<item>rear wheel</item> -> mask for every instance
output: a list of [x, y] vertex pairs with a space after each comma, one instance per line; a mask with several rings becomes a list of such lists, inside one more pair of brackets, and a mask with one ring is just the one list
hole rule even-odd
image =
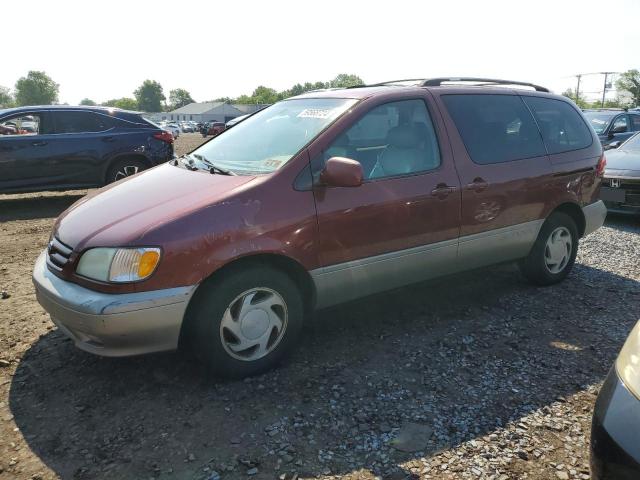
[[123, 159], [118, 161], [113, 165], [112, 165], [107, 174], [107, 184], [117, 181], [140, 172], [148, 168], [148, 165], [144, 162], [140, 160], [132, 158], [133, 159]]
[[543, 286], [555, 284], [563, 280], [569, 273], [574, 263], [577, 252], [579, 235], [575, 222], [570, 216], [560, 212], [555, 212], [547, 218], [540, 231], [537, 239], [528, 256], [519, 262], [520, 270], [527, 279], [535, 284]]
[[215, 375], [234, 378], [256, 375], [272, 368], [295, 346], [302, 326], [304, 312], [302, 298], [296, 285], [285, 273], [267, 266], [252, 266], [230, 271], [223, 279], [214, 278], [202, 284], [190, 308], [187, 329], [190, 342], [195, 354]]

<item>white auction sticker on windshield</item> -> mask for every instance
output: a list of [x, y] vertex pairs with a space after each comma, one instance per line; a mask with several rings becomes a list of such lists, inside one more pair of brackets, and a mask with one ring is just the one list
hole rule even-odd
[[331, 117], [335, 109], [305, 109], [298, 114], [297, 117], [302, 118], [307, 118], [326, 119]]

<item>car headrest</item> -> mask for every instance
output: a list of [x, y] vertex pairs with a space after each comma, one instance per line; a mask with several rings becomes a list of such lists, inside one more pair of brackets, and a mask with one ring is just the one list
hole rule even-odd
[[389, 130], [387, 137], [388, 144], [395, 147], [404, 149], [417, 148], [421, 142], [418, 134], [414, 128], [408, 125], [403, 125], [401, 126], [397, 126]]

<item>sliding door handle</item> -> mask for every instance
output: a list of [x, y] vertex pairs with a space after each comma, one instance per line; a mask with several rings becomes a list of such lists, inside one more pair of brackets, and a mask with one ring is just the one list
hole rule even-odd
[[477, 177], [470, 183], [465, 186], [466, 191], [467, 190], [471, 190], [479, 193], [483, 191], [488, 188], [489, 184], [483, 179], [479, 177]]

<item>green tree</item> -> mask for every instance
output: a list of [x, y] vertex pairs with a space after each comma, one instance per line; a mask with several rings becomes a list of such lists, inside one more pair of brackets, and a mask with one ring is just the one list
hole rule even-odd
[[637, 69], [633, 69], [626, 72], [622, 73], [616, 82], [616, 88], [621, 91], [627, 93], [632, 99], [632, 106], [640, 106], [640, 73]]
[[215, 99], [209, 102], [231, 103], [234, 103], [235, 101], [233, 98], [229, 97], [220, 97], [216, 99]]
[[576, 94], [574, 89], [570, 88], [561, 93], [562, 95], [574, 101], [578, 107], [583, 108], [589, 108], [590, 104], [589, 103], [582, 93], [579, 94], [579, 98], [576, 98]]
[[190, 103], [194, 103], [194, 99], [193, 99], [188, 91], [184, 89], [178, 88], [179, 89], [174, 89], [169, 92], [169, 101], [171, 110], [177, 109]]
[[9, 88], [1, 86], [0, 87], [0, 108], [7, 108], [13, 106], [13, 98], [10, 92]]
[[254, 91], [252, 95], [252, 103], [261, 104], [269, 104], [274, 103], [279, 100], [278, 93], [276, 90], [263, 86], [258, 86]]
[[125, 110], [138, 110], [138, 104], [136, 100], [132, 98], [126, 97], [121, 97], [123, 98], [108, 100], [101, 105], [105, 106], [119, 108]]
[[91, 106], [95, 106], [96, 104], [96, 102], [88, 98], [85, 98], [80, 101], [80, 105]]
[[158, 82], [151, 80], [145, 80], [139, 88], [134, 91], [134, 95], [137, 101], [137, 105], [140, 110], [147, 112], [158, 112], [162, 111], [162, 104], [166, 99], [165, 95], [164, 95], [162, 86]]
[[47, 105], [52, 104], [58, 101], [59, 85], [52, 80], [45, 72], [39, 71], [29, 71], [26, 77], [22, 77], [15, 83], [15, 98], [16, 104], [20, 106], [27, 105]]
[[359, 76], [352, 74], [338, 74], [334, 79], [329, 82], [331, 88], [344, 88], [356, 86], [364, 85], [363, 81]]

